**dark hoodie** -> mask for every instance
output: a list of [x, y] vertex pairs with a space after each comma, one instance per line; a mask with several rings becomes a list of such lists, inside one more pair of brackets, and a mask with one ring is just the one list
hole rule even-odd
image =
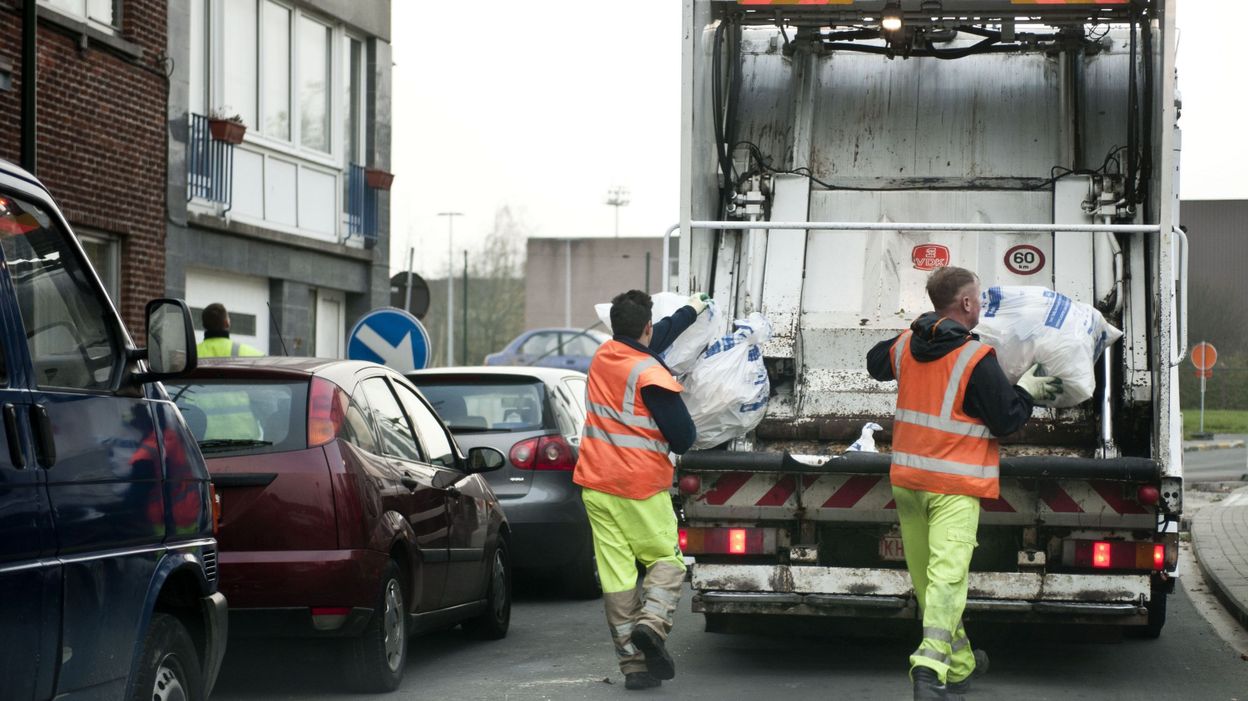
[[[1035, 400], [1024, 390], [1011, 384], [1001, 369], [994, 352], [990, 352], [974, 366], [967, 387], [962, 409], [969, 415], [982, 420], [994, 436], [1002, 437], [1020, 430], [1031, 415]], [[977, 336], [961, 325], [934, 312], [928, 312], [913, 322], [909, 350], [916, 361], [925, 362], [936, 360], [956, 350], [970, 340], [979, 340]], [[897, 337], [876, 344], [867, 354], [867, 368], [872, 377], [879, 381], [896, 380], [890, 358], [890, 350]]]

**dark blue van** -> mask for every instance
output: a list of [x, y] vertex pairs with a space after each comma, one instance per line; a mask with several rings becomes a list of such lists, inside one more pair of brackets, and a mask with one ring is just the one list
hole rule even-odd
[[189, 312], [180, 300], [155, 300], [147, 305], [147, 349], [136, 348], [51, 196], [36, 179], [13, 165], [0, 160], [0, 455], [0, 699], [7, 701], [56, 698], [194, 700], [208, 697], [226, 647], [225, 600], [217, 591], [214, 499], [205, 466], [191, 433], [159, 382], [194, 368], [195, 348]]

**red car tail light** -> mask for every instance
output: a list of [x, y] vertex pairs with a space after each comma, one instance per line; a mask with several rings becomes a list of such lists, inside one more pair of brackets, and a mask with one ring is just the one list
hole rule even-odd
[[309, 447], [315, 447], [327, 444], [337, 438], [343, 425], [348, 399], [344, 391], [332, 382], [321, 378], [312, 378], [308, 401], [307, 438]]
[[509, 455], [509, 459], [516, 468], [521, 469], [532, 469], [537, 456], [539, 442], [537, 438], [533, 438], [515, 444], [511, 449]]
[[562, 436], [554, 435], [521, 441], [513, 446], [509, 456], [512, 463], [517, 469], [549, 471], [571, 471], [575, 465], [571, 447]]
[[215, 537], [219, 532], [221, 517], [221, 499], [217, 492], [214, 484], [210, 481], [208, 484], [209, 490], [209, 497], [211, 509], [212, 531]]

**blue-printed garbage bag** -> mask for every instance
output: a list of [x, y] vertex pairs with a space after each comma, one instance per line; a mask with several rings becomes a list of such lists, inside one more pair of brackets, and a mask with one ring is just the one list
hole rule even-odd
[[770, 386], [760, 347], [772, 334], [772, 326], [761, 314], [753, 313], [748, 318], [734, 321], [734, 332], [709, 344], [684, 380], [685, 389], [682, 395], [697, 429], [697, 437], [693, 449], [705, 449], [744, 435], [757, 426], [765, 413], [770, 393]]
[[1040, 374], [1062, 378], [1064, 392], [1054, 400], [1038, 403], [1055, 407], [1073, 407], [1092, 397], [1096, 383], [1096, 362], [1105, 349], [1121, 338], [1122, 332], [1107, 322], [1101, 313], [1091, 305], [1074, 301], [1064, 295], [1041, 286], [996, 286], [981, 292], [981, 313], [979, 325], [973, 330], [986, 343], [993, 346], [1002, 369], [1011, 382], [1015, 382], [1034, 364], [1041, 365]]

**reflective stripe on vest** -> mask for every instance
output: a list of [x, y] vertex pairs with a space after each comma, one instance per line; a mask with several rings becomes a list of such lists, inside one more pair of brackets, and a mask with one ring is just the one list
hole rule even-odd
[[639, 436], [611, 433], [591, 425], [585, 425], [585, 436], [605, 441], [617, 447], [654, 451], [660, 453], [666, 457], [669, 451], [669, 445], [665, 442]]
[[894, 344], [894, 360], [898, 374], [906, 373], [906, 385], [899, 385], [895, 420], [891, 477], [894, 484], [913, 489], [985, 497], [997, 497], [999, 473], [999, 450], [995, 439], [983, 422], [966, 414], [957, 400], [964, 395], [974, 361], [986, 354], [984, 345], [977, 341], [968, 341], [953, 355], [921, 363], [906, 351], [911, 334], [905, 333]]
[[900, 380], [901, 368], [903, 355], [908, 347], [909, 340], [913, 332], [908, 330], [901, 334], [894, 344], [893, 353], [893, 367], [895, 379]]

